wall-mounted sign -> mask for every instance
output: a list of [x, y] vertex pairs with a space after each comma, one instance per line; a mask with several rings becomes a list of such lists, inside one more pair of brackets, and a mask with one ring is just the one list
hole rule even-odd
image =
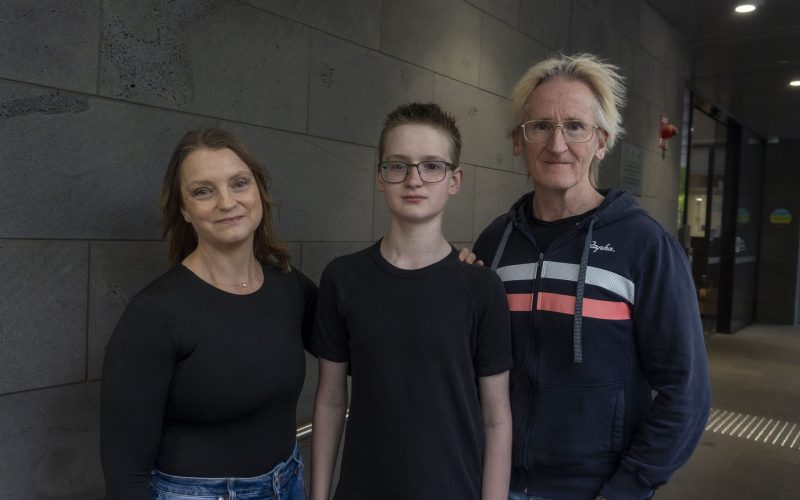
[[741, 207], [737, 209], [737, 223], [740, 224], [745, 224], [749, 222], [750, 220], [750, 213], [748, 209], [744, 207]]
[[770, 213], [769, 219], [771, 223], [776, 224], [790, 224], [792, 220], [792, 216], [789, 210], [783, 208], [779, 208], [774, 210]]
[[622, 142], [620, 172], [620, 188], [628, 191], [637, 196], [641, 196], [644, 165], [645, 149], [626, 142]]

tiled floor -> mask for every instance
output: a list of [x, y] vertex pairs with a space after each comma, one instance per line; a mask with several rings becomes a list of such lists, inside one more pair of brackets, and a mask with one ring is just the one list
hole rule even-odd
[[[800, 429], [800, 327], [759, 324], [750, 326], [732, 335], [716, 334], [707, 338], [713, 400], [712, 407], [717, 410], [717, 421], [704, 434], [692, 458], [656, 495], [656, 499], [753, 500], [800, 500], [800, 439], [793, 443], [797, 433], [789, 433], [794, 423]], [[738, 413], [759, 417], [753, 423], [751, 418], [738, 417]], [[760, 417], [766, 418], [755, 433], [749, 432], [761, 422]], [[732, 411], [734, 416], [718, 426]], [[740, 422], [744, 422], [735, 433], [731, 431]], [[749, 422], [752, 426], [745, 432], [741, 431]], [[772, 418], [773, 424], [763, 425]], [[726, 431], [725, 427], [733, 421]]]

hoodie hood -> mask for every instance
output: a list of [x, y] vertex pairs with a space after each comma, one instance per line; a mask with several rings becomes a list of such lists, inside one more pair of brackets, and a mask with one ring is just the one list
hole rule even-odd
[[[589, 218], [595, 219], [595, 227], [601, 227], [611, 223], [636, 214], [645, 214], [644, 210], [639, 205], [635, 198], [630, 192], [611, 189], [597, 190], [605, 199]], [[535, 192], [529, 192], [519, 198], [511, 207], [507, 215], [512, 222], [519, 225], [527, 225]]]
[[[616, 221], [644, 212], [630, 192], [609, 189], [598, 191], [604, 196], [604, 200], [598, 208], [578, 224], [577, 228], [578, 232], [585, 231], [585, 236], [580, 260], [578, 278], [576, 284], [575, 306], [573, 313], [573, 363], [583, 363], [583, 348], [582, 331], [584, 294], [587, 270], [594, 229], [599, 228]], [[515, 227], [536, 243], [528, 231], [528, 220], [535, 192], [525, 194], [514, 203], [508, 213], [508, 221], [491, 264], [492, 270], [496, 270], [512, 231]]]

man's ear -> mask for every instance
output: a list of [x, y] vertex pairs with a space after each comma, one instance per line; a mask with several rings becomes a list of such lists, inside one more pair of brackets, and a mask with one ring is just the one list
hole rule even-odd
[[512, 133], [513, 153], [514, 156], [521, 156], [524, 144], [524, 138], [522, 132], [520, 128], [516, 128], [514, 132]]
[[605, 155], [607, 150], [606, 145], [608, 138], [608, 132], [602, 129], [598, 129], [598, 145], [597, 149], [595, 153], [595, 157], [599, 160], [603, 159]]

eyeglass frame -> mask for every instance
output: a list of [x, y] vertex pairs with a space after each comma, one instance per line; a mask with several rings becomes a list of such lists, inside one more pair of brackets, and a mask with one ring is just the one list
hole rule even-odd
[[[566, 120], [560, 123], [556, 121], [552, 120], [538, 119], [540, 120], [529, 120], [519, 125], [522, 130], [523, 139], [527, 142], [534, 143], [540, 142], [545, 143], [549, 141], [554, 135], [557, 128], [561, 128], [561, 132], [565, 142], [577, 144], [584, 144], [589, 142], [595, 137], [595, 131], [601, 128], [599, 125], [589, 122], [585, 122], [581, 120]], [[553, 130], [545, 141], [534, 141], [527, 138], [525, 131], [525, 125], [536, 122], [545, 122], [553, 125]], [[587, 140], [583, 141], [579, 141], [569, 140], [564, 132], [564, 123], [574, 123], [576, 122], [592, 126], [591, 127], [591, 134]]]
[[[380, 176], [383, 181], [390, 184], [400, 184], [407, 181], [411, 167], [415, 167], [418, 175], [421, 181], [426, 184], [434, 184], [439, 183], [445, 180], [448, 169], [454, 171], [459, 167], [445, 160], [425, 160], [415, 163], [406, 162], [398, 160], [386, 160], [377, 163], [377, 168]], [[428, 181], [423, 178], [420, 170], [419, 165], [426, 163], [434, 163], [442, 163], [446, 165], [444, 176], [439, 181]], [[389, 163], [397, 163], [405, 165], [405, 175], [401, 181], [390, 181], [385, 178], [382, 166]]]

